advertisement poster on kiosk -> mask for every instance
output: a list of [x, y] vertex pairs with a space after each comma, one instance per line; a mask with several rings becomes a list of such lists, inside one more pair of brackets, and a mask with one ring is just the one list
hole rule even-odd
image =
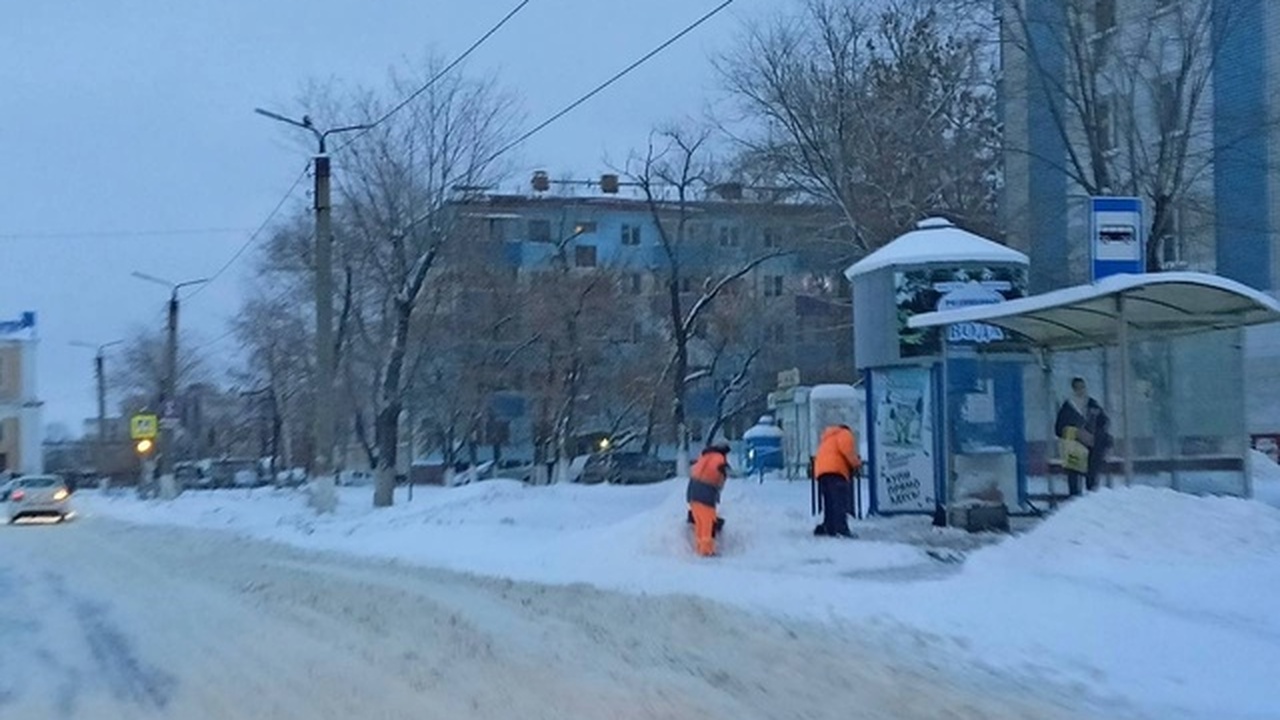
[[908, 512], [932, 512], [936, 505], [936, 466], [931, 370], [921, 367], [876, 369], [872, 378], [873, 420], [876, 437], [874, 462], [876, 510], [883, 513]]

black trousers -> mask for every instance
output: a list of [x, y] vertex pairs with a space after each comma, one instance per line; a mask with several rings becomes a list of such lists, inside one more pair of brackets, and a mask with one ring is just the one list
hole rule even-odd
[[848, 523], [849, 504], [851, 499], [850, 486], [850, 481], [838, 475], [827, 474], [818, 477], [818, 482], [824, 509], [824, 519], [822, 524], [823, 534], [830, 536], [841, 536], [850, 534]]

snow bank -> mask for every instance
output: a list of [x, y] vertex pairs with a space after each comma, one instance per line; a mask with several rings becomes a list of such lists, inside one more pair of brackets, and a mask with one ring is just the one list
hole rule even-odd
[[1274, 507], [1280, 508], [1280, 465], [1264, 453], [1256, 450], [1251, 450], [1251, 472], [1253, 484], [1254, 499], [1268, 504]]
[[1099, 492], [1071, 502], [1030, 532], [973, 551], [963, 566], [941, 562], [954, 558], [934, 548], [973, 548], [982, 538], [930, 527], [926, 517], [854, 523], [862, 539], [850, 542], [812, 537], [808, 482], [730, 482], [721, 509], [727, 520], [717, 559], [703, 559], [692, 554], [681, 480], [641, 487], [557, 485], [533, 488], [509, 481], [488, 481], [464, 487], [416, 489], [414, 500], [380, 512], [369, 508], [369, 491], [345, 488], [338, 513], [319, 518], [306, 511], [299, 493], [280, 491], [189, 493], [171, 503], [85, 495], [85, 512], [140, 522], [217, 527], [305, 547], [381, 557], [481, 574], [558, 584], [583, 582], [628, 592], [693, 594], [763, 612], [834, 623], [851, 631], [882, 638], [887, 646], [960, 668], [980, 667], [1069, 691], [1105, 709], [1127, 704], [1152, 717], [1240, 718], [1280, 716], [1280, 693], [1273, 692], [1275, 668], [1280, 667], [1280, 617], [1272, 609], [1280, 599], [1280, 510], [1249, 500], [1197, 497], [1144, 487]]
[[1273, 609], [1280, 596], [1280, 511], [1260, 503], [1232, 498], [1195, 497], [1165, 489], [1136, 487], [1122, 490], [1105, 490], [1071, 503], [1028, 534], [973, 553], [960, 576], [948, 582], [948, 596], [955, 599], [937, 621], [976, 640], [973, 647], [1008, 658], [1021, 656], [1026, 666], [1057, 674], [1066, 666], [1109, 692], [1137, 698], [1161, 717], [1187, 713], [1195, 717], [1280, 717], [1280, 693], [1273, 692], [1275, 667], [1280, 667], [1280, 616]]
[[1100, 562], [1114, 562], [1128, 565], [1130, 570], [1143, 566], [1175, 566], [1179, 567], [1242, 563], [1275, 560], [1280, 549], [1280, 511], [1257, 502], [1228, 497], [1199, 497], [1166, 489], [1137, 486], [1121, 490], [1101, 490], [1082, 502], [1070, 503], [1026, 535], [975, 554], [969, 567], [995, 565], [1041, 568], [1054, 567], [1060, 572], [1094, 573]]

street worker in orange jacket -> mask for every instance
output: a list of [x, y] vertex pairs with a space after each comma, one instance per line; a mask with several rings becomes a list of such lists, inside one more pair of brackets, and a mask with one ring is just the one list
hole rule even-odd
[[824, 521], [814, 529], [814, 534], [836, 537], [854, 537], [848, 526], [848, 514], [851, 497], [851, 482], [853, 474], [861, 469], [861, 463], [854, 434], [847, 425], [826, 427], [819, 444], [813, 466], [814, 479], [818, 483], [824, 507]]
[[706, 448], [692, 467], [686, 497], [694, 525], [695, 549], [699, 556], [711, 556], [715, 554], [715, 534], [719, 527], [716, 509], [720, 498], [720, 494], [726, 480], [728, 467], [727, 455], [729, 448], [724, 445], [714, 445]]

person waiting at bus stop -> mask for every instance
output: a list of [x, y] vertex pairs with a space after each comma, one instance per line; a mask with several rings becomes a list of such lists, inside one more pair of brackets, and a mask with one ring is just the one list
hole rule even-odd
[[1071, 380], [1072, 393], [1061, 405], [1055, 423], [1055, 432], [1066, 448], [1078, 443], [1084, 450], [1083, 464], [1072, 464], [1071, 458], [1064, 458], [1070, 496], [1081, 496], [1081, 475], [1089, 492], [1097, 489], [1099, 473], [1105, 462], [1107, 452], [1110, 447], [1109, 420], [1101, 405], [1089, 395], [1084, 378], [1076, 377]]
[[858, 454], [856, 439], [852, 430], [846, 424], [826, 428], [821, 438], [813, 463], [813, 479], [818, 483], [823, 505], [824, 519], [814, 530], [815, 536], [854, 537], [848, 526], [848, 514], [850, 507], [852, 481], [853, 475], [861, 469], [861, 460]]

